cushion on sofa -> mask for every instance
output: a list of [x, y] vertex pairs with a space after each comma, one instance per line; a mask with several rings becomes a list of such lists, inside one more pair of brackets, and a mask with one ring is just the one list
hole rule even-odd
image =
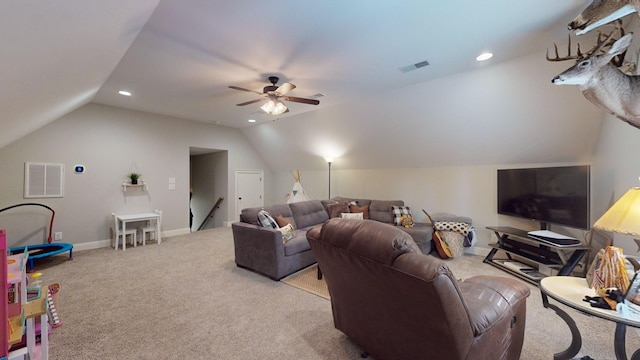
[[295, 231], [292, 225], [290, 223], [276, 230], [280, 231], [282, 234], [282, 238], [283, 244], [285, 244], [295, 236]]
[[407, 206], [392, 206], [391, 209], [392, 209], [393, 217], [393, 222], [396, 226], [400, 226], [403, 225], [402, 222], [403, 215], [412, 215], [409, 207]]
[[363, 213], [342, 213], [341, 216], [342, 219], [363, 220], [364, 220], [363, 215]]
[[369, 215], [370, 219], [385, 223], [392, 224], [394, 223], [392, 214], [391, 209], [392, 206], [404, 206], [404, 202], [401, 200], [389, 200], [391, 201], [383, 200], [372, 200], [369, 206]]
[[274, 216], [277, 223], [281, 228], [285, 226], [290, 225], [293, 227], [292, 220], [293, 222], [293, 219], [289, 220], [283, 216], [281, 215]]
[[459, 222], [466, 223], [470, 225], [472, 224], [472, 220], [470, 217], [462, 216], [441, 212], [439, 213], [433, 213], [432, 216], [433, 220], [437, 222]]
[[268, 211], [264, 210], [260, 210], [257, 215], [259, 222], [263, 227], [276, 229], [280, 227], [278, 225], [274, 218], [270, 215]]
[[322, 224], [329, 219], [328, 215], [323, 206], [320, 200], [310, 200], [308, 201], [298, 202], [289, 204], [295, 222], [294, 227], [303, 230], [308, 227], [320, 224]]
[[289, 207], [287, 204], [281, 204], [264, 207], [255, 207], [242, 209], [240, 216], [240, 221], [251, 224], [259, 226], [261, 225], [258, 219], [257, 213], [262, 210], [266, 210], [273, 217], [280, 215], [289, 220], [296, 229], [296, 225], [293, 216]]
[[368, 205], [364, 206], [353, 205], [353, 204], [349, 206], [349, 208], [351, 213], [362, 213], [363, 219], [369, 219], [369, 207]]
[[340, 218], [342, 213], [348, 213], [349, 211], [349, 207], [348, 203], [343, 201], [338, 203], [332, 204], [327, 204], [327, 207], [329, 218]]

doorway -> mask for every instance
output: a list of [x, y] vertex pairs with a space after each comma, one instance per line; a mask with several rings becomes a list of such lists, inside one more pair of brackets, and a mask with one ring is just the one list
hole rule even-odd
[[[190, 228], [192, 232], [197, 230], [201, 227], [205, 229], [224, 226], [227, 220], [228, 212], [228, 151], [215, 149], [190, 147], [190, 196], [189, 200], [190, 220]], [[213, 207], [221, 196], [225, 200]]]

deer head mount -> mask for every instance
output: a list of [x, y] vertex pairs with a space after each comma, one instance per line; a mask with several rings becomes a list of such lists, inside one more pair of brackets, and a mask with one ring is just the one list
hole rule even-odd
[[[595, 55], [603, 55], [610, 49], [617, 40], [625, 35], [625, 31], [622, 25], [622, 21], [618, 20], [614, 25], [614, 29], [606, 35], [599, 31], [596, 40], [596, 44], [589, 50], [583, 53], [580, 46], [580, 43], [577, 43], [576, 53], [572, 55], [572, 51], [571, 34], [568, 35], [568, 39], [567, 56], [561, 57], [558, 50], [557, 44], [554, 43], [555, 58], [550, 58], [548, 48], [547, 50], [546, 59], [553, 62], [571, 60], [576, 60], [576, 63], [589, 58]], [[616, 67], [620, 68], [623, 72], [631, 74], [635, 73], [635, 63], [624, 62], [626, 52], [626, 48], [622, 53], [613, 57], [611, 61]], [[614, 37], [617, 32], [618, 38]]]
[[[603, 37], [599, 33], [596, 45], [585, 53], [580, 53], [579, 46], [576, 55], [571, 55], [571, 49], [569, 45], [569, 54], [565, 57], [559, 57], [556, 46], [556, 58], [550, 58], [547, 53], [548, 61], [576, 60], [576, 64], [552, 79], [552, 83], [558, 85], [578, 85], [582, 93], [589, 101], [635, 127], [640, 128], [640, 77], [623, 73], [618, 67], [622, 64], [624, 54], [631, 43], [633, 35], [632, 33], [624, 34], [624, 30], [620, 30], [621, 37], [617, 39], [612, 38], [615, 30]], [[614, 64], [613, 59], [617, 56], [622, 56], [618, 64]]]
[[620, 19], [629, 14], [640, 11], [640, 0], [593, 0], [591, 4], [570, 23], [568, 25], [568, 30], [575, 31], [579, 35], [586, 33], [600, 26], [614, 21]]

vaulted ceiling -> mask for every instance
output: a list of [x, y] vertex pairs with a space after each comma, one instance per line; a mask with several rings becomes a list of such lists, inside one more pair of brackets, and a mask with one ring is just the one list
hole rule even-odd
[[[154, 0], [69, 0], [61, 2], [25, 0], [0, 3], [0, 24], [2, 63], [0, 95], [1, 121], [0, 148], [89, 102], [241, 128], [259, 150], [294, 152], [308, 141], [302, 138], [289, 145], [275, 145], [271, 131], [281, 131], [279, 138], [303, 126], [317, 128], [326, 138], [331, 137], [330, 126], [347, 142], [368, 136], [367, 140], [384, 141], [395, 124], [406, 132], [427, 116], [415, 102], [429, 104], [435, 120], [427, 126], [443, 132], [442, 121], [458, 127], [457, 118], [478, 119], [478, 112], [464, 105], [439, 108], [445, 94], [477, 99], [482, 118], [488, 118], [495, 104], [484, 109], [482, 87], [472, 86], [476, 93], [452, 85], [458, 75], [486, 69], [481, 77], [491, 78], [490, 67], [542, 52], [555, 41], [566, 38], [566, 24], [587, 4], [582, 0], [453, 0], [442, 2], [411, 0], [381, 2], [332, 0], [308, 2], [293, 0], [264, 1]], [[243, 106], [235, 105], [258, 98], [257, 94], [229, 89], [230, 85], [261, 91], [271, 74], [296, 85], [290, 96], [318, 98], [320, 105], [288, 103], [290, 111], [275, 118], [259, 110], [260, 103]], [[288, 169], [324, 150], [306, 149], [283, 168]], [[475, 56], [487, 49], [496, 55], [485, 63], [475, 62]], [[428, 66], [404, 74], [400, 68], [428, 60]], [[371, 105], [393, 99], [393, 106], [371, 110]], [[547, 83], [558, 67], [550, 66], [543, 82]], [[123, 88], [134, 94], [128, 98], [117, 93]], [[575, 122], [559, 133], [574, 132]], [[353, 164], [363, 164], [363, 158], [352, 158]], [[489, 138], [481, 143], [488, 145], [495, 139]], [[592, 123], [587, 130], [595, 129], [599, 124]], [[408, 142], [421, 143], [416, 137]]]

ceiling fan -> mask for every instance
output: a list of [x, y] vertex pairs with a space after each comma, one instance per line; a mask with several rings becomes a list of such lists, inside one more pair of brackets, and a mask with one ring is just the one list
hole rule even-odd
[[288, 96], [287, 95], [290, 91], [296, 88], [296, 86], [288, 82], [278, 86], [279, 77], [271, 76], [268, 79], [271, 84], [264, 87], [262, 92], [247, 89], [235, 86], [229, 86], [229, 88], [237, 90], [255, 93], [262, 96], [262, 98], [257, 99], [237, 104], [237, 106], [243, 106], [259, 102], [267, 102], [261, 106], [261, 109], [270, 114], [277, 115], [290, 111], [282, 101], [282, 100], [313, 105], [318, 105], [320, 100]]

